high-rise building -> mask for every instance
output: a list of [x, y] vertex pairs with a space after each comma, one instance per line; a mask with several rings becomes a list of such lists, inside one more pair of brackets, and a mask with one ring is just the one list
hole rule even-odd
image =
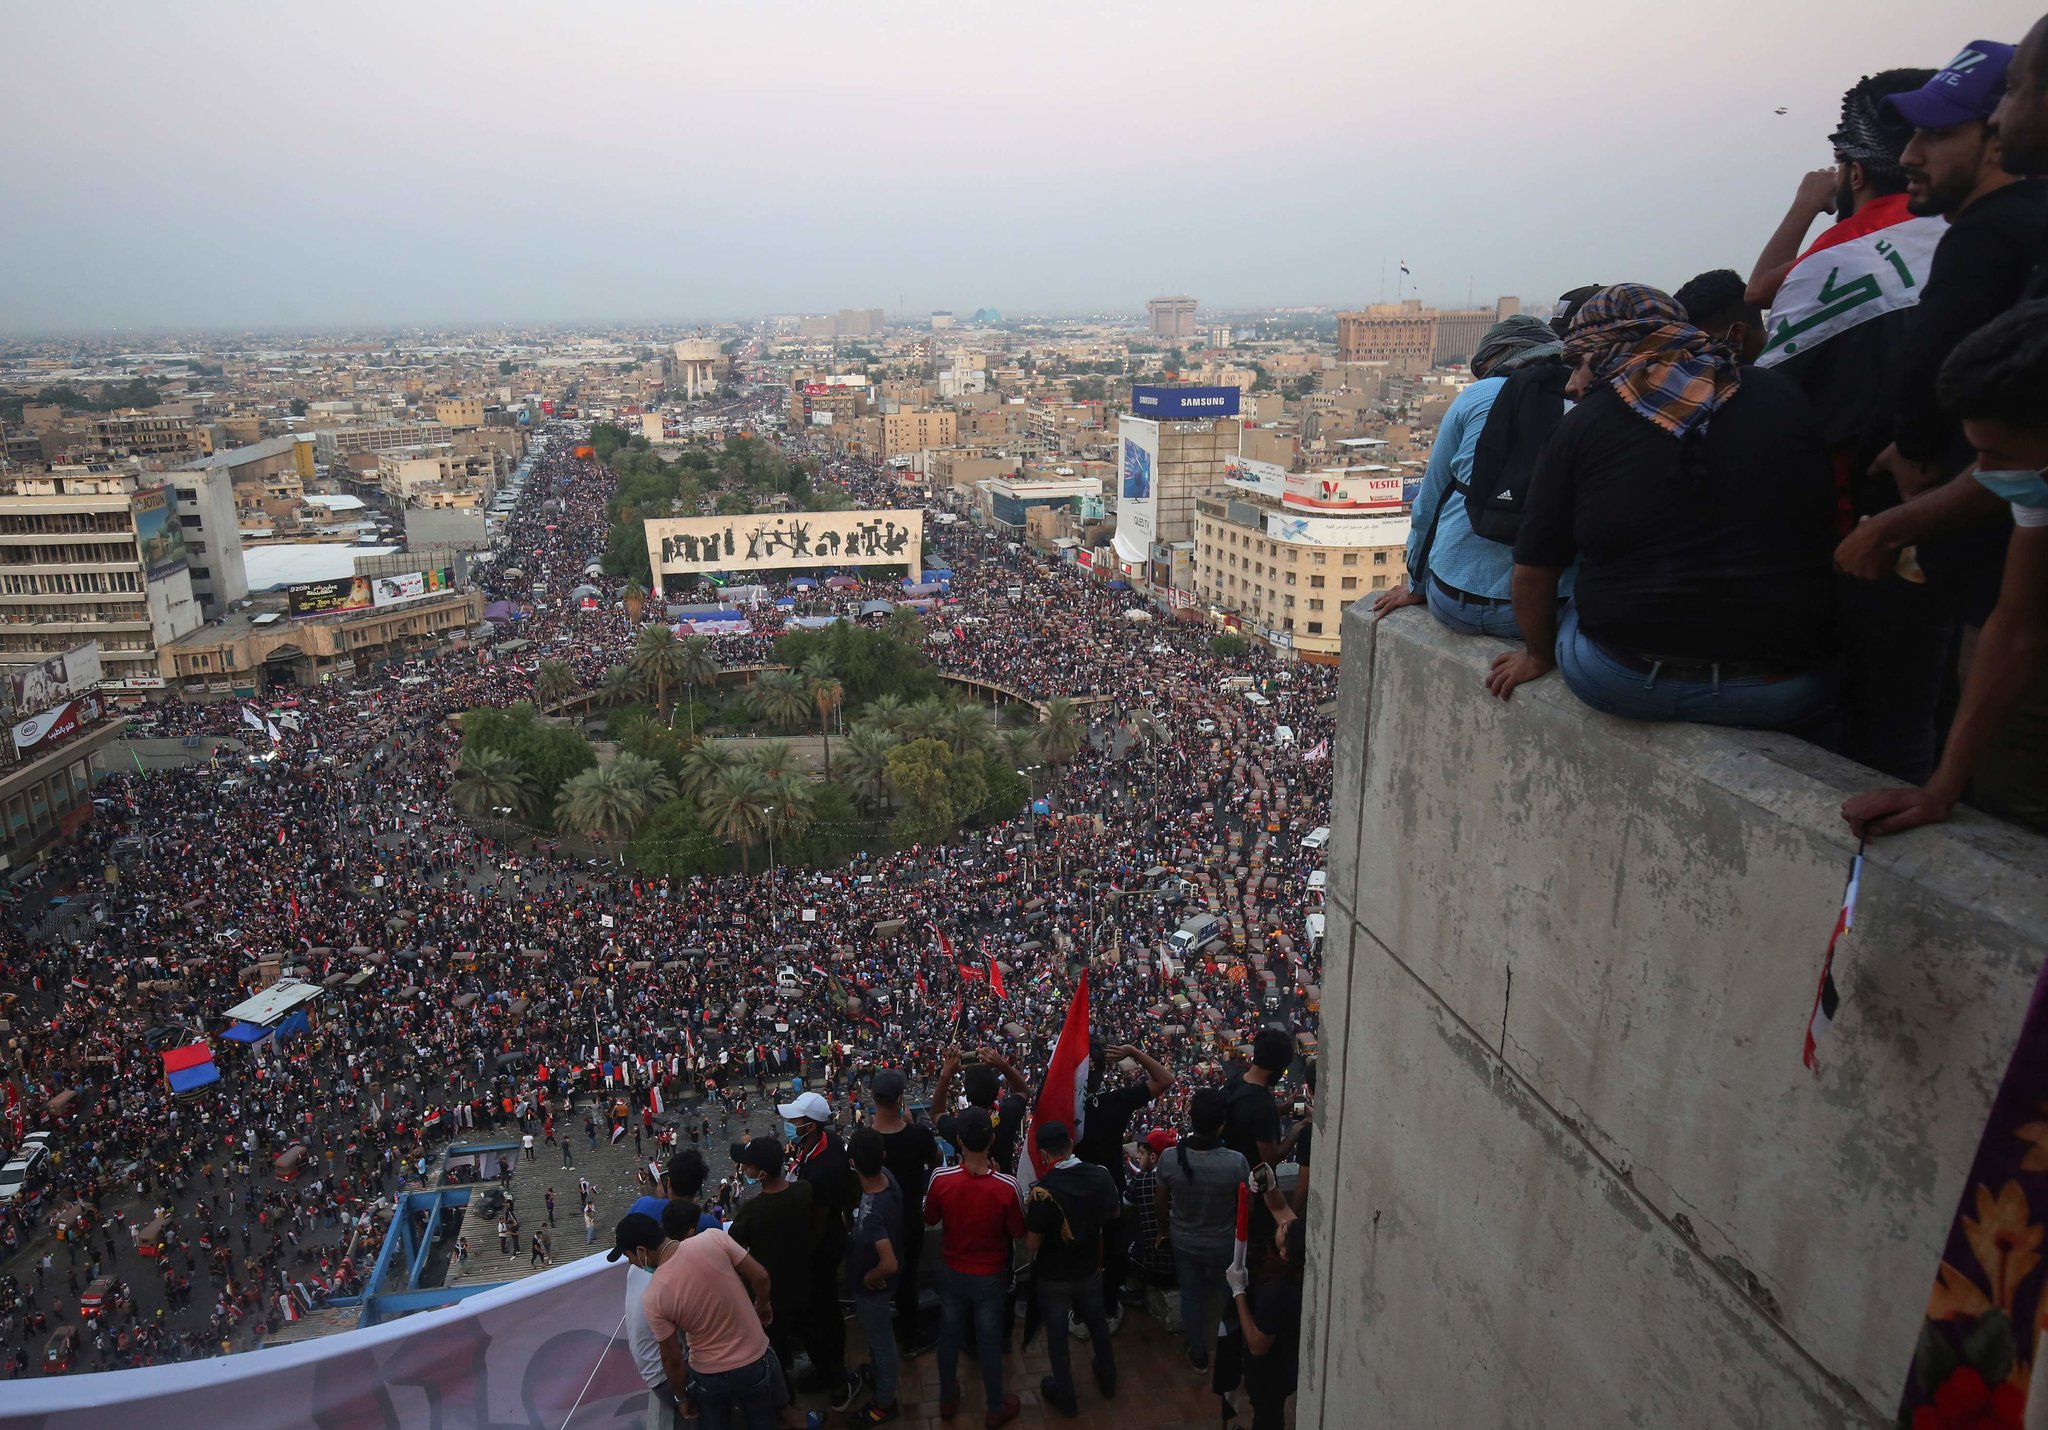
[[67, 466], [0, 479], [0, 666], [39, 663], [91, 639], [99, 643], [105, 687], [139, 691], [161, 690], [157, 648], [202, 624], [202, 608], [195, 595], [175, 488], [162, 476], [145, 476], [130, 468]]
[[177, 495], [177, 519], [184, 532], [192, 590], [206, 620], [216, 619], [249, 595], [234, 478], [228, 467], [203, 463], [168, 474]]
[[1131, 413], [1120, 419], [1118, 448], [1116, 554], [1128, 577], [1145, 580], [1155, 549], [1191, 539], [1195, 531], [1195, 498], [1223, 483], [1227, 460], [1238, 451], [1240, 392], [1236, 387], [1133, 387]]
[[1180, 340], [1192, 339], [1195, 335], [1196, 298], [1184, 295], [1163, 295], [1149, 300], [1147, 306], [1152, 336]]
[[884, 310], [877, 308], [863, 309], [840, 309], [836, 325], [836, 337], [858, 337], [875, 336], [881, 334], [885, 325]]

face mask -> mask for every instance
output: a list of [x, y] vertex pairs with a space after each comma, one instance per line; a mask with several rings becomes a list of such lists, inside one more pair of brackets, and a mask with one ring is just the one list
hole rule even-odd
[[1994, 495], [2013, 504], [2029, 507], [2048, 507], [2048, 483], [2043, 473], [2030, 470], [1980, 471], [1974, 474], [1977, 481]]

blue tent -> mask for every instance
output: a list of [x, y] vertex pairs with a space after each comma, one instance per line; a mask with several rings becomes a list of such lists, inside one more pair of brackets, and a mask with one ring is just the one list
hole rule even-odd
[[816, 580], [806, 577], [793, 578], [789, 583], [790, 589], [814, 589], [818, 584]]
[[308, 1032], [310, 1028], [310, 1019], [306, 1009], [300, 1008], [292, 1013], [274, 1028], [274, 1033], [279, 1041]]
[[272, 1035], [272, 1030], [251, 1023], [238, 1021], [222, 1035], [226, 1040], [253, 1045]]
[[219, 1081], [220, 1075], [218, 1068], [213, 1062], [207, 1061], [184, 1069], [169, 1072], [167, 1076], [169, 1085], [174, 1093], [182, 1094]]
[[1129, 590], [1131, 585], [1127, 582], [1120, 579], [1107, 582], [1107, 589], [1114, 590]]
[[780, 598], [774, 603], [777, 609], [793, 610], [796, 604], [795, 600], [791, 598]]

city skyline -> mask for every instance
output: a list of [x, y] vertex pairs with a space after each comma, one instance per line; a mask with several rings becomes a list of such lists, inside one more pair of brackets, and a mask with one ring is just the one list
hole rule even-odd
[[[0, 332], [31, 334], [713, 322], [869, 303], [903, 316], [984, 306], [1054, 316], [1137, 311], [1158, 292], [1194, 293], [1206, 310], [1355, 305], [1410, 295], [1443, 307], [1517, 293], [1538, 304], [1577, 282], [1634, 278], [1672, 288], [1706, 266], [1748, 267], [1804, 171], [1824, 163], [1840, 93], [1861, 74], [1895, 64], [1937, 65], [1979, 33], [2017, 39], [2031, 12], [2001, 3], [1960, 21], [1892, 0], [1865, 6], [1847, 41], [1835, 16], [1739, 0], [1706, 33], [1684, 16], [1599, 3], [1577, 7], [1569, 21], [1488, 0], [1454, 28], [1427, 16], [1295, 3], [1258, 15], [1215, 3], [1106, 12], [1052, 3], [1009, 17], [911, 2], [860, 9], [615, 6], [572, 14], [523, 6], [359, 7], [342, 28], [238, 0], [126, 12], [114, 28], [74, 11], [18, 11], [9, 24], [17, 75], [0, 108], [16, 147], [12, 201], [0, 219]], [[1363, 68], [1320, 59], [1327, 78], [1302, 77], [1303, 57], [1364, 56]], [[1715, 35], [1772, 36], [1769, 46], [1717, 44]], [[1679, 132], [1699, 138], [1674, 165], [1669, 148]]]

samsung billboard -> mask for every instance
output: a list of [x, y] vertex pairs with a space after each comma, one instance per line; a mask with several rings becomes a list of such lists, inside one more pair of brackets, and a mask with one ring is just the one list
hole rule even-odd
[[1132, 388], [1132, 415], [1152, 420], [1198, 420], [1238, 416], [1240, 408], [1240, 390], [1234, 386], [1203, 387], [1195, 386], [1141, 386]]

